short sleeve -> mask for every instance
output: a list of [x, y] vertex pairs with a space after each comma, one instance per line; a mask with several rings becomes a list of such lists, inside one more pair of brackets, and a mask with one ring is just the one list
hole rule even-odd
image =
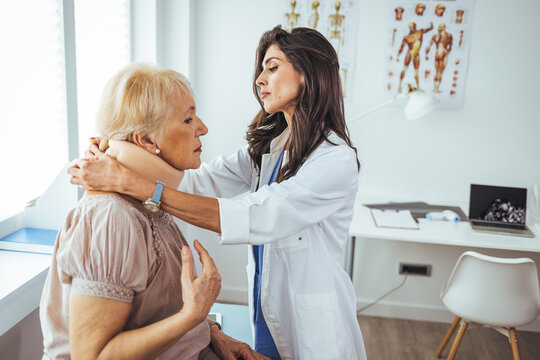
[[148, 249], [145, 233], [144, 220], [133, 209], [118, 201], [111, 200], [98, 202], [85, 206], [79, 206], [71, 212], [61, 232], [59, 248], [57, 254], [58, 271], [62, 282], [72, 285], [71, 292], [84, 295], [102, 297], [124, 302], [132, 302], [134, 295], [146, 288], [149, 266], [148, 261]]

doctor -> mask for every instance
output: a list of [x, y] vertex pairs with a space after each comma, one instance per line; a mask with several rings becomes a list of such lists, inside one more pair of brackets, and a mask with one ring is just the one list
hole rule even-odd
[[[356, 150], [351, 143], [345, 121], [337, 55], [331, 44], [317, 31], [306, 28], [297, 28], [288, 33], [278, 26], [262, 35], [257, 52], [253, 89], [262, 108], [247, 130], [247, 146], [226, 157], [219, 157], [195, 170], [185, 171], [178, 191], [167, 187], [159, 194], [156, 184], [137, 175], [93, 147], [97, 160], [81, 160], [69, 170], [71, 182], [87, 189], [97, 189], [125, 193], [143, 201], [160, 197], [162, 209], [194, 225], [221, 233], [220, 244], [250, 244], [247, 269], [250, 289], [249, 300], [256, 351], [273, 358], [290, 359], [366, 359], [361, 332], [356, 317], [356, 298], [351, 280], [340, 265], [353, 213], [359, 170]], [[160, 143], [149, 143], [149, 147], [159, 154]], [[149, 162], [147, 166], [159, 166]]]

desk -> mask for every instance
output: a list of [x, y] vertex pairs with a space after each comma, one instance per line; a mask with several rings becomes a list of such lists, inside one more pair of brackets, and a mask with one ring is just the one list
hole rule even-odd
[[[369, 201], [364, 201], [360, 202], [358, 198], [355, 207], [355, 211], [349, 232], [351, 237], [356, 237], [393, 240], [420, 243], [498, 249], [531, 252], [540, 252], [540, 232], [537, 227], [529, 223], [528, 226], [535, 235], [535, 238], [528, 238], [508, 235], [485, 233], [478, 232], [473, 230], [468, 222], [464, 221], [455, 223], [446, 221], [429, 221], [425, 219], [419, 219], [419, 230], [380, 228], [375, 225], [369, 209], [361, 203], [376, 203]], [[448, 206], [459, 206], [463, 211], [469, 208], [467, 204], [453, 203]]]
[[[352, 279], [356, 238], [367, 238], [442, 245], [509, 250], [528, 252], [540, 252], [540, 230], [532, 223], [527, 224], [531, 231], [535, 234], [535, 238], [529, 238], [492, 233], [482, 233], [473, 230], [468, 222], [464, 221], [455, 223], [446, 221], [429, 221], [425, 219], [419, 219], [419, 230], [384, 228], [380, 228], [375, 225], [369, 209], [362, 204], [384, 203], [388, 200], [359, 198], [356, 199], [355, 210], [349, 231], [350, 240], [346, 253], [346, 269]], [[467, 203], [453, 203], [443, 202], [439, 204], [458, 206], [465, 211], [469, 208]]]

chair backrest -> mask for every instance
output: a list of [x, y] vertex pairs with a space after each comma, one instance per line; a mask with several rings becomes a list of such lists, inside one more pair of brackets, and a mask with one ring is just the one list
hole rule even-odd
[[463, 318], [471, 321], [494, 326], [505, 326], [509, 327], [525, 325], [535, 320], [540, 312], [540, 291], [536, 264], [530, 258], [516, 258], [512, 259], [492, 257], [472, 251], [467, 251], [461, 255], [441, 293], [442, 301], [451, 312]]

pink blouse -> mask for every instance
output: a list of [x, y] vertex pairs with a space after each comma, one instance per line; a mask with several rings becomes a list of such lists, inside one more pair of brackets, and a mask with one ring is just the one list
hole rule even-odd
[[[183, 306], [180, 278], [181, 264], [180, 250], [187, 242], [170, 215], [162, 212], [154, 214], [147, 212], [137, 200], [127, 197], [101, 194], [84, 196], [68, 215], [56, 239], [52, 264], [47, 277], [40, 304], [40, 317], [44, 340], [44, 359], [70, 359], [69, 334], [69, 298], [71, 293], [101, 297], [132, 304], [132, 308], [124, 326], [125, 330], [136, 329], [161, 320], [178, 312]], [[178, 342], [157, 359], [197, 359], [199, 352], [210, 343], [210, 333], [208, 323], [204, 321], [181, 338]]]

